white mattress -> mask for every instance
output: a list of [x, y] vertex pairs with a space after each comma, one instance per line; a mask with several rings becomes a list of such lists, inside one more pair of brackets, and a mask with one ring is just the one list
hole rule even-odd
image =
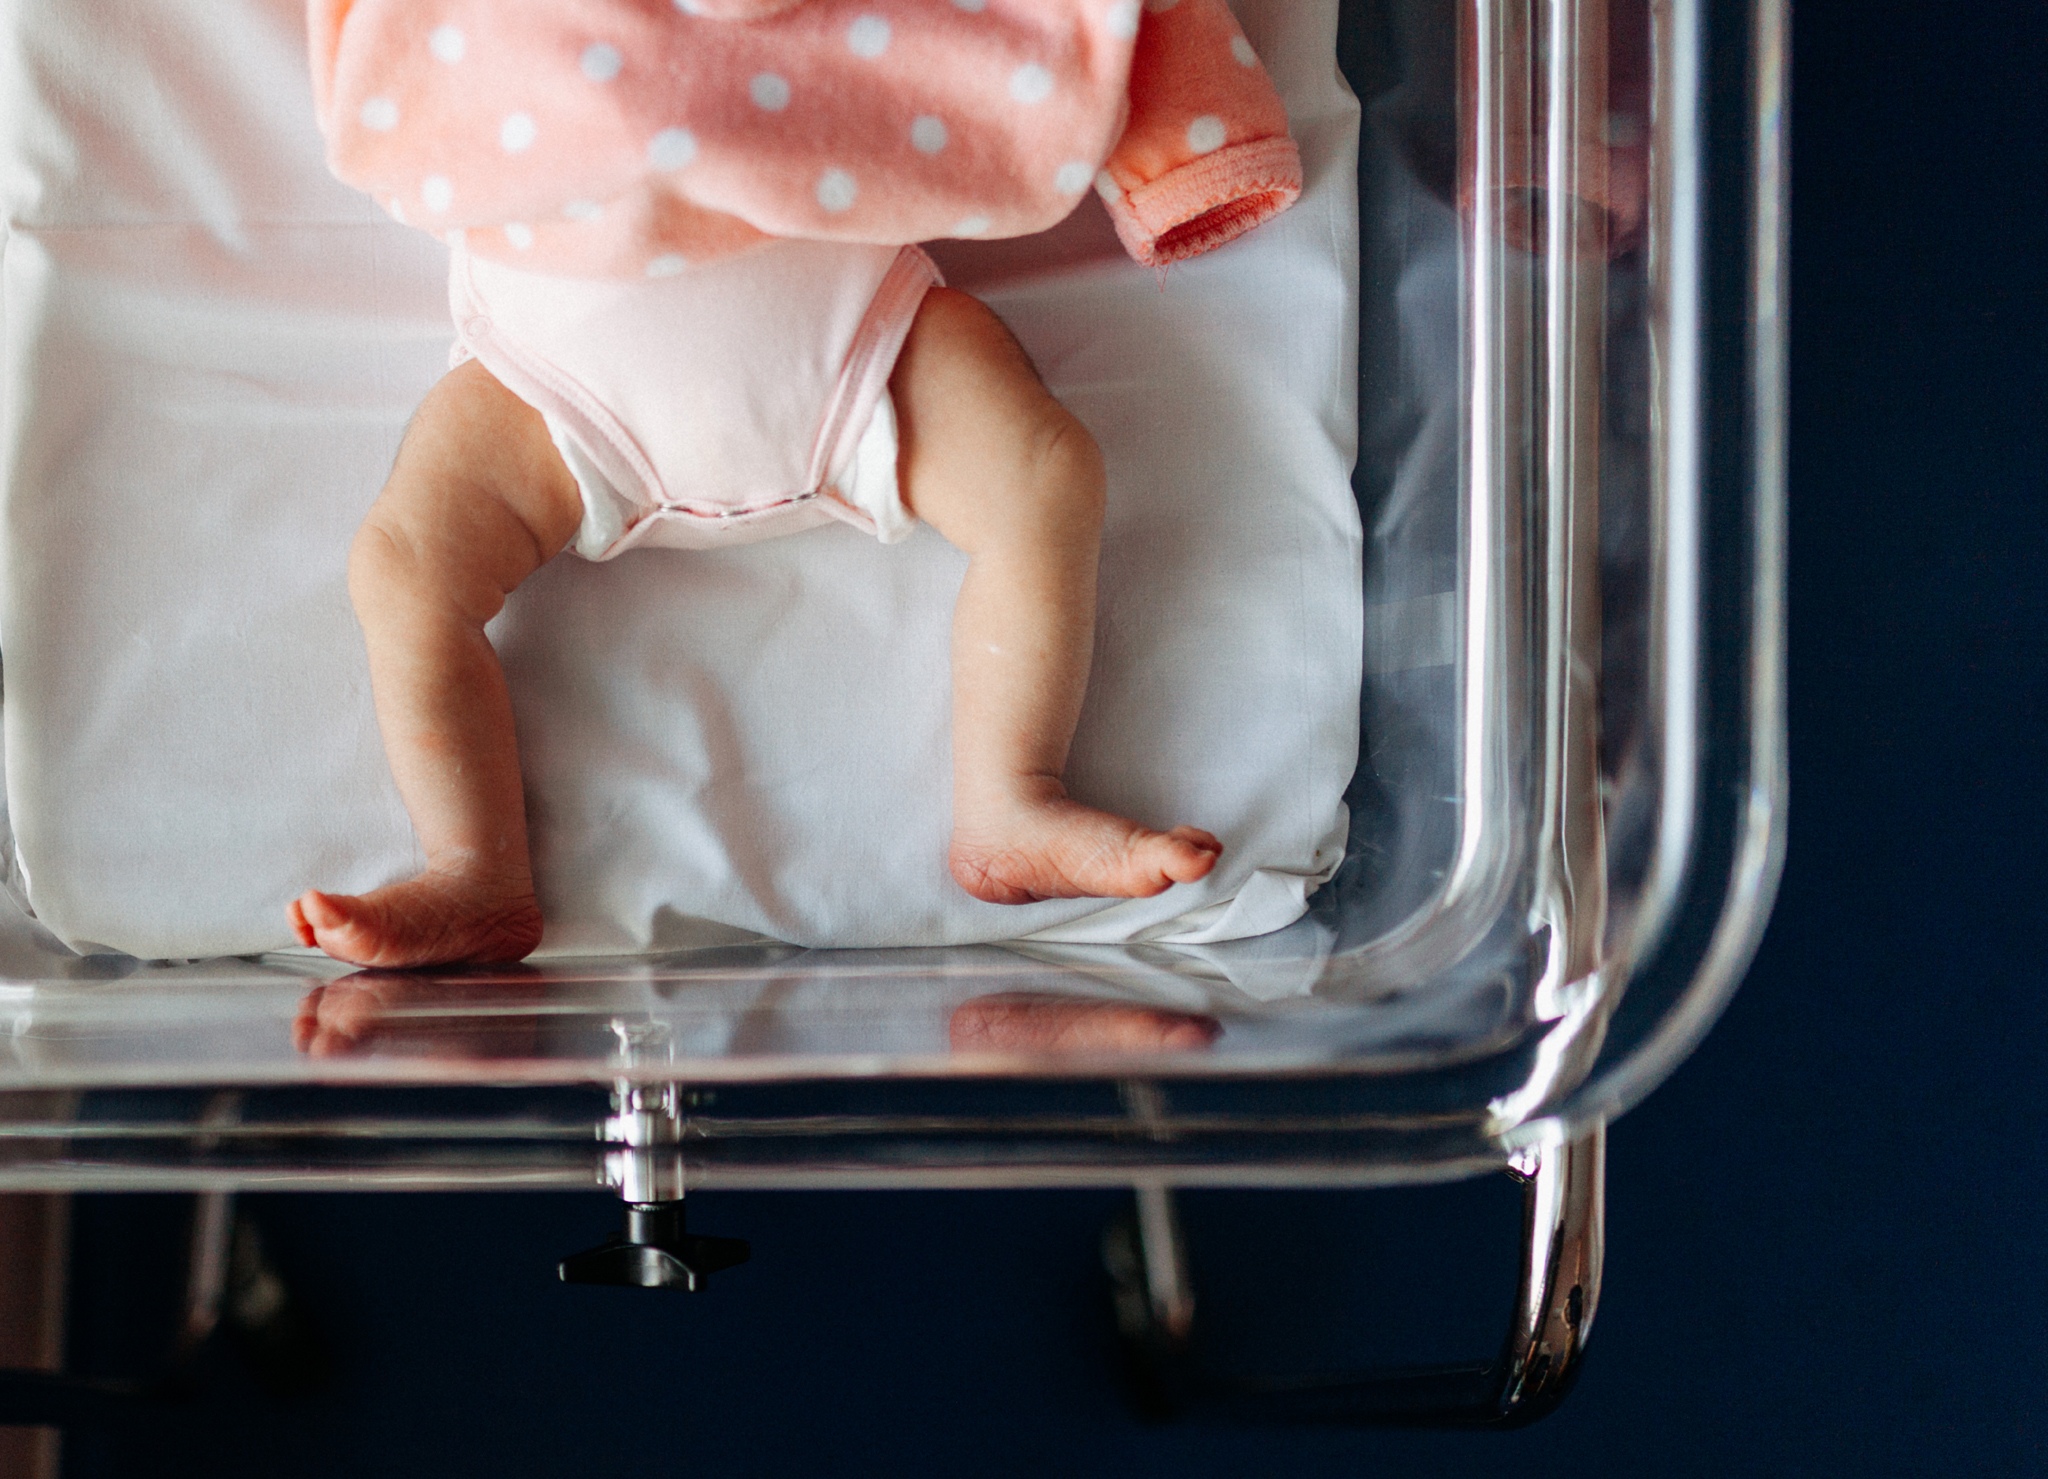
[[[1069, 775], [1077, 795], [1150, 821], [1209, 827], [1229, 848], [1212, 878], [1150, 900], [991, 907], [956, 890], [943, 870], [948, 811], [946, 628], [963, 561], [928, 529], [891, 549], [836, 527], [730, 552], [636, 552], [604, 567], [559, 558], [519, 592], [496, 631], [517, 703], [549, 951], [655, 950], [763, 935], [817, 945], [1226, 940], [1282, 927], [1339, 860], [1357, 741], [1361, 545], [1352, 495], [1356, 110], [1333, 67], [1335, 0], [1243, 0], [1243, 21], [1287, 97], [1310, 185], [1297, 209], [1231, 248], [1158, 277], [1125, 261], [1093, 204], [1048, 238], [942, 252], [952, 280], [991, 301], [1106, 450], [1112, 483], [1095, 672]], [[446, 365], [442, 250], [378, 214], [322, 170], [302, 51], [302, 0], [0, 0], [0, 199], [4, 199], [4, 703], [6, 791], [19, 871], [36, 915], [74, 947], [180, 959], [288, 946], [283, 905], [305, 886], [358, 891], [409, 873], [419, 859], [382, 757], [343, 577], [345, 552], [418, 398]]]

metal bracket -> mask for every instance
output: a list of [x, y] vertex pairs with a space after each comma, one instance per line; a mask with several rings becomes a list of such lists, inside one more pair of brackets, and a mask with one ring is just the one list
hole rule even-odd
[[[685, 1225], [684, 1098], [676, 1083], [648, 1084], [624, 1074], [614, 1084], [611, 1113], [598, 1127], [598, 1138], [610, 1147], [604, 1158], [603, 1179], [626, 1203], [625, 1228], [602, 1245], [564, 1258], [557, 1267], [560, 1280], [571, 1283], [701, 1291], [710, 1274], [748, 1261], [751, 1247], [743, 1240], [690, 1234]], [[621, 1066], [631, 1069], [673, 1061], [672, 1041], [667, 1024], [618, 1018], [610, 1024], [619, 1041]]]
[[1220, 1379], [1200, 1369], [1193, 1352], [1194, 1298], [1169, 1188], [1149, 1183], [1138, 1186], [1136, 1214], [1113, 1225], [1103, 1247], [1137, 1406], [1152, 1419], [1211, 1418], [1229, 1421], [1449, 1428], [1513, 1428], [1537, 1421], [1556, 1408], [1575, 1382], [1598, 1301], [1603, 1256], [1605, 1130], [1602, 1126], [1574, 1141], [1519, 1153], [1508, 1172], [1524, 1185], [1524, 1235], [1513, 1321], [1497, 1358], [1487, 1362], [1400, 1369], [1343, 1378], [1283, 1383]]

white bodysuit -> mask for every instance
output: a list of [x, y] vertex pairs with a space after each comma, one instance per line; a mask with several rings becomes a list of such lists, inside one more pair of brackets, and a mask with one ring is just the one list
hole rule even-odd
[[517, 270], [467, 252], [457, 237], [449, 281], [459, 360], [472, 356], [542, 416], [581, 492], [585, 516], [572, 547], [588, 559], [606, 559], [642, 545], [701, 548], [748, 542], [839, 520], [893, 543], [914, 524], [897, 488], [895, 420], [887, 380], [924, 295], [941, 278], [919, 248], [788, 240], [639, 281], [568, 278]]

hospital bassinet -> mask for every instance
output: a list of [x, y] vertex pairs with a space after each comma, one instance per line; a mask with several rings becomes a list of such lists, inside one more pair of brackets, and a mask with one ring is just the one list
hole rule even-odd
[[[615, 1188], [632, 1209], [628, 1238], [581, 1272], [633, 1282], [694, 1282], [734, 1251], [688, 1237], [676, 1212], [685, 1189], [1134, 1185], [1138, 1214], [1112, 1247], [1127, 1331], [1163, 1396], [1346, 1420], [1505, 1423], [1541, 1415], [1568, 1388], [1599, 1294], [1603, 1126], [1673, 1070], [1727, 1001], [1759, 936], [1776, 882], [1784, 819], [1781, 674], [1783, 6], [1767, 0], [1344, 0], [1338, 61], [1361, 103], [1359, 465], [1353, 482], [1367, 539], [1360, 750], [1346, 859], [1300, 921], [1266, 937], [1199, 948], [1056, 946], [840, 951], [759, 945], [413, 977], [388, 985], [361, 1053], [313, 1060], [293, 1051], [290, 1024], [309, 986], [339, 973], [273, 957], [170, 962], [70, 953], [11, 903], [0, 936], [0, 1006], [11, 1031], [0, 1065], [0, 1186], [13, 1190]], [[1505, 1171], [1528, 1183], [1528, 1238], [1513, 1332], [1492, 1364], [1258, 1397], [1215, 1389], [1181, 1365], [1189, 1305], [1173, 1227], [1172, 1186], [1385, 1185]], [[1206, 1053], [943, 1052], [930, 1030], [966, 1001], [993, 996], [1115, 1000], [1213, 1019], [1222, 1031]]]

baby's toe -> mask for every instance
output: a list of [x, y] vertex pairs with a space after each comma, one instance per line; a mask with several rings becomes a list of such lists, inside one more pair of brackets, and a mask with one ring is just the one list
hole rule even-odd
[[1222, 845], [1212, 834], [1192, 828], [1177, 828], [1159, 838], [1155, 851], [1162, 871], [1169, 881], [1183, 883], [1193, 882], [1205, 877], [1212, 871], [1222, 851]]
[[377, 964], [390, 943], [386, 912], [374, 897], [336, 896], [310, 892], [303, 900], [303, 914], [315, 938], [314, 943], [332, 957], [353, 964], [366, 966]]
[[309, 893], [300, 899], [292, 901], [287, 907], [288, 920], [296, 937], [303, 946], [317, 948], [318, 940], [314, 926], [308, 917], [307, 910], [309, 902], [321, 898], [319, 894]]

